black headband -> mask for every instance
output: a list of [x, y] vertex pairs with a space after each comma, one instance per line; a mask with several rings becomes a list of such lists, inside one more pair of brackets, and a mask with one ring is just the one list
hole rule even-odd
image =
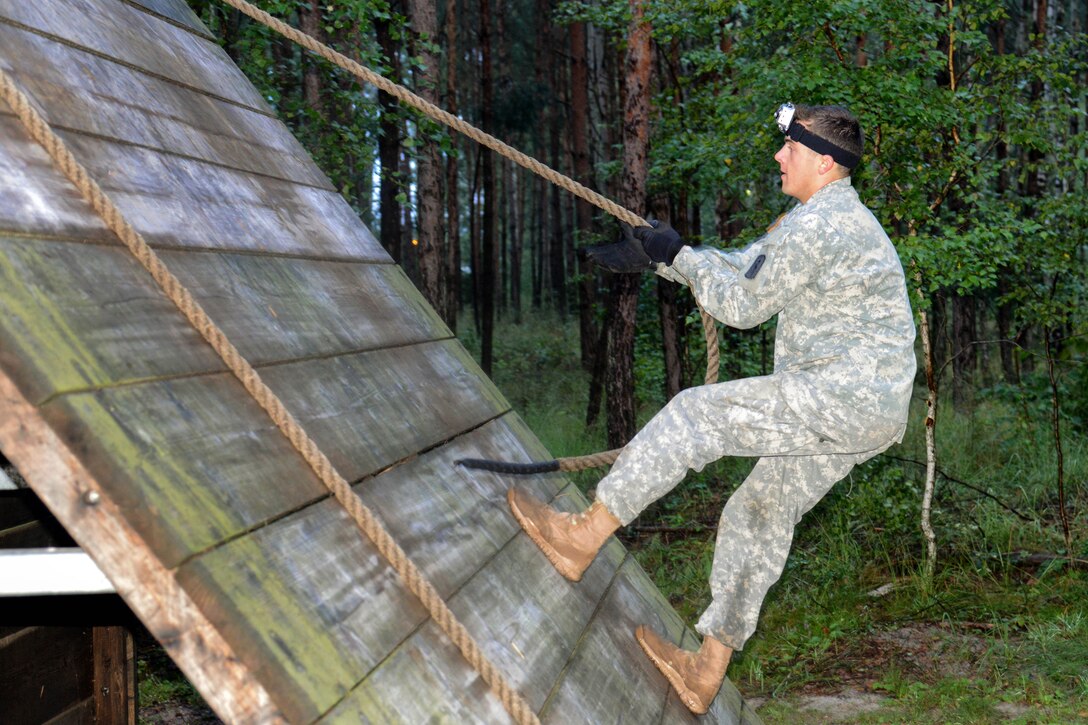
[[840, 147], [808, 130], [794, 118], [790, 123], [786, 133], [787, 138], [796, 142], [801, 143], [821, 155], [829, 155], [838, 163], [851, 170], [861, 161], [859, 156]]

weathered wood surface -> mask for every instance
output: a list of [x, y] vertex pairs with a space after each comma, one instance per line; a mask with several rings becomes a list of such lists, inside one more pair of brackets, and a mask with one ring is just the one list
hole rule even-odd
[[[427, 618], [424, 610], [339, 505], [326, 500], [190, 560], [180, 568], [178, 578], [235, 647], [240, 660], [260, 669], [272, 692], [285, 694], [281, 705], [291, 722], [309, 721], [337, 704]], [[499, 482], [466, 489], [453, 463], [458, 457], [485, 455], [525, 458], [520, 439], [524, 429], [503, 419], [360, 483], [355, 489], [445, 597], [491, 562], [515, 534], [513, 523], [505, 512]], [[427, 556], [440, 549], [442, 556]]]
[[[214, 98], [195, 89], [152, 76], [136, 68], [56, 43], [55, 39], [25, 29], [0, 23], [0, 42], [18, 62], [6, 68], [27, 95], [39, 103], [49, 121], [68, 130], [79, 131], [250, 172], [258, 173], [332, 190], [332, 185], [298, 142], [278, 120], [264, 113]], [[207, 41], [192, 37], [190, 44], [201, 44]]]
[[[215, 96], [274, 115], [258, 92], [215, 42], [196, 37], [191, 31], [166, 22], [120, 0], [0, 0], [0, 19], [8, 24], [19, 25], [59, 38], [66, 43], [107, 58], [113, 59]], [[183, 13], [186, 4], [161, 0], [157, 4], [162, 15]], [[165, 10], [173, 5], [173, 13]]]
[[180, 25], [190, 31], [214, 40], [214, 36], [209, 33], [192, 10], [187, 5], [170, 0], [125, 0], [130, 3], [141, 6], [152, 12]]
[[[69, 440], [78, 442], [82, 460], [120, 505], [155, 555], [171, 568], [187, 557], [326, 495], [324, 488], [268, 417], [231, 375], [223, 374], [124, 386], [55, 398], [42, 407], [41, 416]], [[320, 358], [266, 368], [261, 375], [347, 480], [357, 480], [483, 424], [507, 408], [456, 343], [438, 342], [334, 358]]]
[[[682, 630], [682, 623], [664, 603], [634, 562], [628, 560], [613, 580], [600, 611], [586, 632], [544, 714], [545, 721], [557, 723], [591, 721], [596, 714], [607, 713], [619, 723], [658, 723], [669, 692], [668, 685], [641, 651], [633, 635], [634, 627], [641, 623], [652, 626], [663, 634], [676, 638]], [[640, 692], [639, 698], [631, 697], [630, 692]]]
[[0, 195], [0, 230], [23, 234], [49, 236], [66, 236], [84, 241], [117, 244], [116, 237], [106, 229], [105, 225], [97, 216], [93, 215], [75, 187], [53, 166], [45, 151], [28, 137], [25, 131], [14, 117], [6, 114], [8, 107], [0, 100], [0, 174], [4, 180], [4, 193]]
[[[208, 163], [65, 131], [58, 131], [72, 151], [136, 229], [154, 246], [389, 262], [389, 258], [371, 233], [360, 222], [351, 207], [335, 192], [237, 171]], [[102, 224], [85, 204], [65, 204], [58, 219], [47, 191], [72, 186], [52, 168], [44, 151], [23, 132], [12, 117], [0, 116], [3, 132], [7, 137], [2, 154], [16, 157], [0, 160], [0, 168], [34, 168], [34, 176], [21, 172], [14, 176], [30, 185], [9, 197], [0, 195], [0, 213], [7, 221], [4, 228], [17, 224], [18, 230], [28, 234], [74, 237], [93, 235], [96, 240], [111, 241], [110, 236], [98, 230]], [[63, 195], [76, 201], [78, 197], [74, 190]], [[83, 215], [72, 213], [82, 208]]]
[[25, 627], [0, 638], [0, 693], [0, 723], [44, 723], [86, 702], [90, 703], [89, 713], [93, 716], [93, 684], [92, 629], [88, 627]]
[[[506, 544], [448, 598], [451, 608], [481, 645], [486, 656], [526, 698], [533, 709], [540, 709], [593, 615], [623, 553], [614, 541], [577, 586], [562, 579], [520, 530]], [[396, 648], [391, 658], [359, 685], [326, 717], [329, 722], [382, 722], [398, 711], [403, 722], [454, 721], [476, 708], [475, 720], [489, 721], [491, 711], [502, 706], [489, 694], [481, 694], [477, 676], [463, 659], [449, 655], [450, 646], [434, 625], [429, 623]], [[419, 653], [438, 653], [443, 663], [439, 673], [436, 665], [420, 668], [419, 663], [430, 661]], [[582, 497], [567, 489], [558, 500], [573, 508]], [[436, 693], [431, 698], [412, 697], [425, 688]], [[608, 713], [598, 713], [599, 719], [608, 719]]]
[[83, 598], [66, 597], [69, 617], [64, 623], [0, 627], [0, 722], [18, 725], [25, 723], [136, 725], [135, 688], [136, 671], [135, 652], [131, 635], [121, 626], [92, 626], [82, 615]]
[[[447, 600], [493, 662], [550, 722], [671, 719], [676, 702], [629, 635], [637, 623], [682, 626], [614, 540], [577, 586], [562, 580], [513, 522], [503, 498], [511, 479], [454, 467], [459, 456], [528, 460], [549, 457], [376, 241], [180, 0], [0, 0], [0, 66], [10, 70], [95, 178], [237, 346]], [[278, 431], [97, 219], [10, 114], [0, 106], [0, 172], [8, 181], [0, 208], [0, 446], [222, 718], [232, 722], [505, 721], [502, 707]], [[559, 476], [542, 476], [516, 482], [565, 508], [585, 505], [579, 493]]]
[[[223, 364], [131, 255], [122, 248], [22, 238], [0, 233], [0, 286], [7, 290], [0, 298], [0, 361], [14, 371], [28, 397], [36, 401], [69, 391], [110, 386], [139, 380], [207, 373], [225, 369]], [[254, 364], [346, 353], [416, 343], [450, 335], [400, 269], [392, 265], [347, 264], [245, 255], [163, 253], [161, 257], [245, 356]]]
[[135, 647], [132, 634], [123, 627], [95, 627], [92, 634], [95, 719], [97, 723], [116, 725], [137, 725], [136, 706], [137, 701]]

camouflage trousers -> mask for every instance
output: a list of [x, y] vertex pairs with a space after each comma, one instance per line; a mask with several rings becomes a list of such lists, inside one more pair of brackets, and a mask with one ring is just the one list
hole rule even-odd
[[729, 498], [720, 518], [711, 577], [712, 602], [695, 627], [700, 634], [712, 636], [734, 650], [741, 649], [754, 630], [766, 591], [780, 577], [790, 549], [795, 525], [853, 466], [879, 453], [895, 442], [885, 426], [856, 421], [833, 433], [815, 431], [788, 406], [773, 375], [687, 389], [672, 399], [626, 446], [609, 473], [597, 486], [596, 498], [625, 525], [683, 479], [689, 469], [699, 471], [709, 463], [726, 456], [760, 457], [748, 477]]

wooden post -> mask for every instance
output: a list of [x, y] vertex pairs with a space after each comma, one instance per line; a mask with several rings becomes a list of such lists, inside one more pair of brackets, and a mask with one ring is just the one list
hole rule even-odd
[[92, 643], [95, 722], [99, 724], [135, 724], [137, 700], [135, 650], [132, 634], [126, 628], [118, 626], [105, 626], [93, 628]]

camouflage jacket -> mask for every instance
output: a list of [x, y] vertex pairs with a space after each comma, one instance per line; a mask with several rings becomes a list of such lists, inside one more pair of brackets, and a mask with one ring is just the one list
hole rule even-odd
[[914, 350], [915, 329], [901, 263], [893, 245], [875, 217], [860, 201], [848, 178], [821, 187], [806, 203], [797, 205], [761, 238], [742, 251], [727, 252], [709, 247], [683, 248], [670, 268], [660, 267], [659, 274], [690, 286], [704, 310], [725, 324], [739, 328], [750, 328], [778, 315], [775, 343], [775, 372], [790, 407], [813, 421], [813, 428], [832, 437], [838, 429], [862, 424], [887, 429], [897, 439], [902, 437], [916, 366]]

